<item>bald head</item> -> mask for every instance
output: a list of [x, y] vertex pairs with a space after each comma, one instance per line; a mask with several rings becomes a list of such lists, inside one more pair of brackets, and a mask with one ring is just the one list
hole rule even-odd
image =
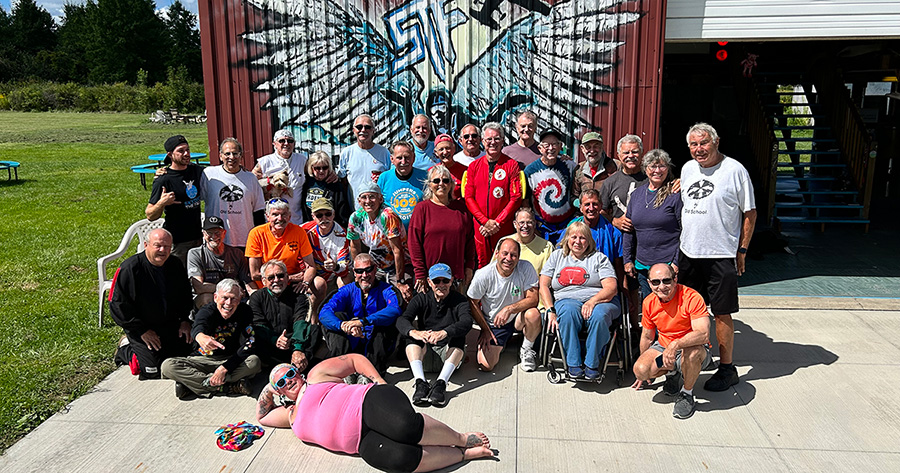
[[149, 234], [145, 247], [145, 255], [150, 263], [156, 266], [162, 266], [171, 254], [172, 244], [172, 234], [163, 228], [152, 230]]

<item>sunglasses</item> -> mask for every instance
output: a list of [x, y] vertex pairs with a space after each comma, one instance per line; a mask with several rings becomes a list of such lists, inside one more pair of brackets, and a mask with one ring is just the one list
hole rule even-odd
[[297, 376], [297, 372], [295, 368], [290, 368], [282, 377], [275, 381], [274, 385], [277, 389], [281, 389], [285, 387], [287, 383], [287, 380], [295, 378]]
[[242, 154], [239, 152], [223, 152], [222, 155], [225, 156], [239, 156]]
[[370, 130], [374, 128], [372, 125], [355, 125], [354, 128], [359, 131], [366, 130]]
[[329, 170], [329, 167], [327, 166], [314, 166], [313, 169], [315, 171], [325, 171]]
[[673, 283], [673, 278], [665, 278], [663, 279], [649, 279], [648, 281], [651, 286], [658, 286], [661, 284], [669, 285]]
[[476, 139], [480, 138], [480, 135], [478, 134], [465, 134], [461, 136], [462, 138], [467, 140], [470, 139]]
[[274, 204], [280, 202], [282, 202], [286, 204], [288, 203], [285, 199], [278, 197], [280, 198], [274, 198], [268, 201], [267, 204], [267, 205]]
[[294, 139], [284, 138], [285, 139], [281, 139], [277, 140], [278, 143], [283, 144], [290, 144], [295, 143], [295, 140]]
[[315, 218], [319, 218], [319, 219], [327, 217], [332, 217], [333, 213], [334, 212], [328, 211], [324, 211], [322, 212], [317, 212], [314, 214]]
[[451, 179], [447, 178], [435, 178], [431, 180], [431, 183], [436, 185], [441, 183], [445, 184], [449, 184], [452, 182]]
[[354, 270], [353, 270], [355, 274], [366, 274], [374, 271], [375, 270], [375, 266], [374, 265], [363, 268], [354, 268]]
[[432, 281], [434, 284], [439, 285], [450, 284], [451, 280], [447, 278], [441, 277], [437, 277], [439, 278], [433, 278]]
[[276, 273], [265, 277], [269, 281], [273, 281], [277, 279], [283, 279], [288, 275], [285, 273]]

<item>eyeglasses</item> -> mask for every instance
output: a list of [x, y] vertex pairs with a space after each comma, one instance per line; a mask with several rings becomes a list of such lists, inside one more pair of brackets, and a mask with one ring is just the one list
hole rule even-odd
[[297, 375], [297, 370], [291, 367], [282, 377], [275, 381], [274, 386], [278, 389], [284, 388], [287, 384], [287, 380], [295, 378]]
[[480, 138], [480, 135], [478, 134], [465, 134], [460, 137], [466, 140], [471, 139], [476, 139]]
[[366, 274], [374, 271], [375, 270], [375, 266], [374, 265], [363, 268], [354, 268], [354, 270], [353, 270], [355, 274]]
[[699, 142], [690, 142], [688, 146], [693, 149], [693, 148], [704, 147], [710, 144], [712, 140], [708, 139], [706, 139]]
[[437, 278], [430, 279], [434, 284], [439, 285], [449, 284], [451, 281], [450, 279], [442, 277]]
[[670, 285], [673, 283], [674, 279], [672, 278], [665, 278], [661, 279], [649, 279], [648, 281], [651, 286], [658, 286], [661, 284]]
[[266, 276], [266, 279], [271, 282], [277, 279], [283, 279], [287, 277], [287, 273], [277, 273]]
[[326, 166], [314, 166], [313, 169], [315, 171], [328, 171], [330, 167]]
[[452, 180], [448, 178], [435, 178], [431, 180], [431, 183], [436, 185], [441, 183], [445, 184], [449, 184], [453, 181]]
[[283, 144], [290, 144], [295, 143], [295, 140], [293, 139], [288, 138], [285, 138], [277, 140], [278, 143]]
[[282, 202], [286, 204], [288, 203], [285, 199], [278, 197], [280, 198], [274, 198], [268, 201], [267, 204], [268, 205], [274, 204], [280, 202]]
[[333, 216], [333, 212], [329, 211], [324, 211], [322, 212], [317, 212], [314, 214], [315, 218], [322, 219], [320, 218], [331, 217]]
[[359, 131], [366, 130], [370, 130], [374, 128], [372, 125], [355, 125], [354, 128]]
[[647, 167], [648, 170], [659, 170], [668, 169], [668, 166], [667, 166], [663, 164], [653, 164]]
[[226, 152], [220, 153], [224, 156], [239, 156], [243, 153], [238, 152], [234, 151], [236, 152]]

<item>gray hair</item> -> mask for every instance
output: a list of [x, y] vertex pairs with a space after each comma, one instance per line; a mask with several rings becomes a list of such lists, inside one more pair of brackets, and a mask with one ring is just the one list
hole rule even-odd
[[617, 146], [617, 152], [621, 152], [621, 149], [624, 143], [635, 143], [638, 145], [640, 153], [643, 153], [643, 144], [641, 139], [639, 136], [632, 134], [627, 134], [618, 141]]
[[661, 149], [654, 149], [647, 152], [642, 159], [642, 169], [645, 174], [650, 166], [658, 162], [666, 166], [667, 170], [667, 176], [663, 184], [656, 193], [654, 201], [654, 208], [658, 208], [672, 192], [673, 182], [675, 178], [674, 173], [674, 165], [668, 153]]
[[378, 128], [377, 127], [377, 123], [376, 121], [371, 115], [367, 114], [360, 114], [354, 119], [354, 123], [361, 118], [367, 118], [368, 120], [372, 122], [373, 130]]
[[505, 131], [503, 127], [500, 123], [496, 122], [489, 122], [482, 126], [481, 134], [483, 137], [487, 130], [493, 130], [497, 131], [504, 140], [505, 142], [506, 136]]
[[514, 220], [517, 220], [519, 214], [522, 213], [527, 213], [530, 217], [532, 220], [536, 220], [535, 212], [532, 208], [522, 206], [524, 207], [521, 207], [516, 211], [514, 216]]
[[239, 154], [243, 154], [243, 149], [242, 145], [236, 138], [232, 137], [227, 138], [223, 139], [219, 146], [219, 152], [222, 153], [225, 143], [231, 143], [235, 145]]
[[226, 278], [218, 282], [216, 286], [216, 293], [224, 293], [241, 294], [241, 287], [239, 283], [235, 280], [230, 278]]
[[268, 215], [274, 210], [286, 210], [290, 213], [290, 208], [288, 202], [282, 198], [277, 198], [269, 201], [266, 205], [265, 214]]
[[710, 125], [704, 122], [699, 122], [692, 126], [688, 131], [686, 138], [687, 143], [690, 145], [691, 135], [694, 134], [706, 133], [713, 142], [718, 143], [719, 139], [719, 136], [715, 129]]
[[391, 144], [390, 149], [391, 154], [393, 155], [397, 146], [405, 147], [411, 152], [415, 153], [415, 148], [411, 142], [402, 140], [398, 140]]
[[529, 110], [525, 110], [518, 114], [516, 118], [517, 123], [519, 119], [524, 118], [528, 118], [535, 122], [539, 121], [537, 115], [533, 112]]
[[268, 268], [272, 266], [276, 266], [286, 273], [287, 273], [287, 269], [285, 263], [277, 259], [271, 259], [263, 264], [260, 270], [261, 274], [265, 274]]
[[[431, 180], [436, 177], [441, 178], [450, 178], [452, 182], [452, 176], [448, 168], [442, 164], [438, 164], [429, 168], [423, 190], [423, 200], [429, 200], [433, 197], [433, 192], [430, 185]], [[450, 194], [454, 188], [451, 184]]]
[[369, 254], [367, 253], [359, 253], [354, 259], [354, 265], [355, 267], [356, 263], [363, 262], [369, 262], [374, 263], [375, 261], [373, 257]]
[[306, 167], [306, 172], [309, 176], [313, 176], [313, 167], [317, 164], [322, 163], [326, 163], [330, 171], [333, 172], [333, 165], [331, 157], [325, 152], [321, 150], [317, 150], [311, 154], [308, 160]]

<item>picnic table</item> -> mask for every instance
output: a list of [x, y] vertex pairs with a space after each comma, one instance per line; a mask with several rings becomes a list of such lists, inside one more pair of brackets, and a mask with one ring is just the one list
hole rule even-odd
[[17, 170], [20, 165], [20, 163], [13, 161], [0, 161], [0, 170], [4, 170], [4, 169], [8, 171], [8, 179], [12, 181], [13, 171], [15, 171], [15, 178], [18, 182], [18, 177]]
[[[167, 155], [166, 153], [149, 155], [148, 157], [152, 162], [145, 164], [131, 166], [131, 172], [139, 174], [142, 187], [147, 190], [146, 179], [147, 174], [155, 174], [157, 169], [162, 166]], [[207, 166], [210, 164], [209, 160], [200, 160], [207, 157], [207, 153], [191, 153], [191, 159], [197, 164], [203, 166]]]
[[[164, 161], [167, 155], [166, 153], [162, 153], [158, 154], [153, 154], [147, 157], [151, 160], [158, 163], [157, 166], [161, 165]], [[195, 153], [191, 152], [191, 158], [197, 165], [202, 164], [200, 160], [207, 157], [207, 153]], [[208, 161], [205, 163], [208, 164]]]

